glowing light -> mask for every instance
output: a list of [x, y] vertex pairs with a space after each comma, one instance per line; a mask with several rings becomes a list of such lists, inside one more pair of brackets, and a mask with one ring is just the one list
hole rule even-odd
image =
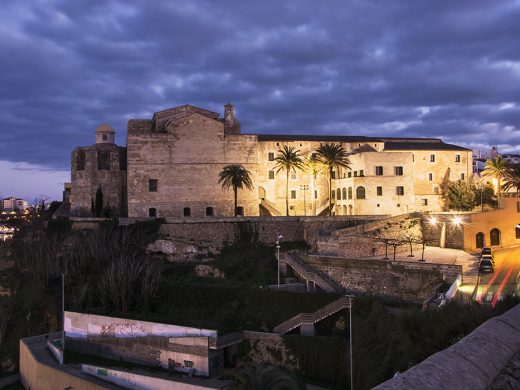
[[452, 220], [452, 223], [457, 226], [460, 226], [462, 223], [462, 218], [459, 216], [454, 216]]
[[437, 220], [436, 218], [432, 216], [433, 217], [430, 217], [429, 221], [430, 225], [436, 225], [438, 221]]

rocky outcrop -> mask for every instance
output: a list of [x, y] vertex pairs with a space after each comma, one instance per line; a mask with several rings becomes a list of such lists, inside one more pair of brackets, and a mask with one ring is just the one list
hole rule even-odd
[[196, 276], [201, 277], [221, 278], [225, 278], [225, 276], [224, 272], [223, 272], [217, 268], [211, 265], [205, 264], [200, 264], [195, 266], [194, 273], [195, 271]]
[[506, 367], [499, 376], [496, 377], [492, 384], [489, 388], [489, 390], [497, 390], [501, 389], [511, 390], [520, 389], [520, 351], [515, 354]]
[[152, 254], [158, 257], [161, 257], [170, 262], [193, 262], [212, 258], [221, 252], [215, 248], [210, 246], [200, 245], [193, 243], [188, 243], [179, 241], [160, 239], [148, 245], [146, 249], [147, 253]]

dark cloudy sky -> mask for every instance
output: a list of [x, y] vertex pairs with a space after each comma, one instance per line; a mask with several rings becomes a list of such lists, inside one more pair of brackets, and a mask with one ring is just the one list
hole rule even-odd
[[124, 144], [128, 118], [149, 118], [154, 111], [189, 103], [220, 112], [228, 98], [234, 103], [244, 132], [347, 134], [442, 137], [445, 141], [484, 149], [497, 144], [500, 151], [516, 150], [520, 140], [520, 1], [438, 0], [243, 1], [31, 0], [1, 0], [0, 25], [0, 195], [32, 196], [43, 193], [57, 197], [68, 174], [70, 152], [75, 146], [93, 144], [95, 127], [106, 120], [116, 129], [118, 143]]

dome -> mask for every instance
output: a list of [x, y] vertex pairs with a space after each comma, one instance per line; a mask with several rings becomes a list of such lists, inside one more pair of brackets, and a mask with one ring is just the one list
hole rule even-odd
[[101, 125], [96, 128], [96, 133], [113, 133], [115, 132], [113, 128], [108, 124], [106, 123], [102, 123]]

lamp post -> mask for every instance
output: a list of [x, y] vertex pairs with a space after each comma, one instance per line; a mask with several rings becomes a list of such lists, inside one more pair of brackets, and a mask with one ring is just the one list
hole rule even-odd
[[278, 267], [277, 276], [277, 282], [278, 290], [280, 287], [280, 239], [284, 238], [283, 237], [283, 235], [279, 235], [277, 232], [276, 251], [277, 249], [277, 269]]
[[61, 275], [62, 293], [62, 317], [63, 325], [61, 342], [62, 350], [62, 355], [60, 363], [62, 364], [64, 363], [65, 351], [65, 299], [64, 295], [65, 291], [64, 287], [65, 281], [65, 275], [62, 271]]
[[352, 309], [354, 296], [352, 295], [345, 295], [348, 301], [347, 305], [349, 309], [349, 353], [350, 375], [350, 390], [354, 390], [353, 381], [353, 359], [352, 344], [353, 346], [352, 337]]
[[300, 189], [303, 190], [304, 194], [304, 216], [306, 216], [306, 190], [310, 189], [308, 185], [300, 185]]

